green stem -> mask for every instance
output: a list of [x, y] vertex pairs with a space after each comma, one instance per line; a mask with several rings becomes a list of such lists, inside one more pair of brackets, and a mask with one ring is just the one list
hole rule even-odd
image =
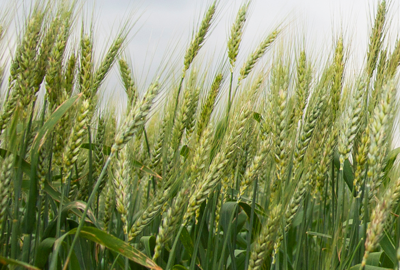
[[228, 102], [227, 115], [227, 119], [228, 117], [231, 106], [232, 100], [232, 92], [233, 76], [233, 71], [231, 71], [230, 77], [229, 92]]
[[174, 114], [172, 119], [174, 123], [176, 115], [178, 106], [180, 93], [182, 88], [183, 81], [185, 77], [184, 74], [183, 74], [180, 81], [177, 94], [176, 96], [175, 103]]
[[88, 154], [89, 160], [89, 166], [88, 183], [89, 183], [88, 188], [90, 189], [93, 185], [93, 167], [92, 169], [93, 163], [93, 151], [92, 147], [91, 132], [90, 125], [87, 125], [88, 134], [89, 150], [89, 156]]
[[[236, 213], [236, 209], [235, 211], [233, 211], [230, 217], [229, 222], [229, 224], [226, 235], [224, 232], [224, 239], [222, 252], [220, 256], [220, 258], [219, 265], [217, 269], [221, 269], [222, 270], [223, 264], [225, 260], [225, 252], [228, 242], [228, 238], [230, 238], [230, 234], [232, 227], [233, 222], [232, 222], [234, 217]], [[238, 205], [235, 206], [238, 207]]]
[[148, 138], [147, 133], [145, 128], [143, 125], [143, 132], [145, 140], [146, 146], [146, 147], [148, 154], [149, 158], [151, 158], [151, 154]]
[[[19, 200], [21, 192], [22, 178], [22, 162], [23, 158], [25, 155], [25, 144], [23, 143], [21, 148], [20, 149], [19, 157], [18, 162], [18, 169], [17, 174], [15, 179], [14, 190], [15, 191], [14, 196], [14, 210], [12, 222], [11, 248], [11, 258], [13, 259], [17, 259], [18, 239], [18, 234], [20, 229], [19, 212]], [[24, 143], [26, 134], [24, 133], [22, 138], [21, 139], [22, 143], [23, 141]], [[23, 130], [25, 130], [26, 124], [24, 120], [23, 123]]]
[[256, 197], [258, 177], [257, 176], [254, 182], [253, 193], [253, 195], [251, 209], [250, 221], [249, 225], [249, 229], [247, 235], [247, 242], [245, 264], [245, 268], [243, 269], [248, 269], [249, 262], [251, 249], [251, 238], [254, 221], [254, 214], [256, 201]]
[[179, 238], [184, 227], [185, 226], [181, 225], [179, 230], [176, 236], [171, 250], [170, 253], [168, 260], [167, 267], [165, 269], [167, 270], [172, 268], [172, 265], [175, 258], [175, 253], [176, 249], [179, 239]]
[[[101, 181], [105, 174], [109, 165], [114, 154], [114, 152], [111, 152], [110, 156], [108, 158], [94, 187], [91, 193], [86, 206], [82, 215], [82, 217], [76, 232], [73, 240], [67, 257], [65, 261], [65, 263], [62, 270], [66, 270], [68, 265], [75, 245], [79, 236], [81, 230], [85, 222], [85, 219], [90, 206], [93, 201], [95, 197], [95, 195], [102, 181]], [[55, 257], [58, 254], [54, 254]]]

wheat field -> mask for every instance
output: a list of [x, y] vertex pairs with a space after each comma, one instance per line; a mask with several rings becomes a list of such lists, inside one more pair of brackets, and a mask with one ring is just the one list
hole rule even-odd
[[[377, 2], [364, 62], [352, 72], [348, 72], [348, 55], [352, 49], [342, 34], [336, 35], [333, 48], [322, 61], [309, 54], [306, 44], [284, 38], [291, 34], [286, 24], [280, 24], [262, 39], [241, 62], [239, 55], [251, 3], [244, 1], [231, 22], [221, 65], [210, 66], [203, 63], [201, 51], [218, 19], [221, 4], [218, 0], [210, 4], [200, 20], [177, 68], [171, 68], [168, 80], [156, 73], [148, 85], [143, 86], [134, 75], [132, 63], [124, 52], [135, 24], [129, 21], [119, 28], [109, 47], [97, 57], [93, 27], [80, 17], [83, 11], [78, 1], [35, 1], [20, 22], [20, 30], [10, 33], [7, 20], [0, 20], [0, 43], [4, 44], [11, 33], [18, 41], [10, 56], [1, 58], [0, 75], [3, 98], [0, 113], [0, 269], [172, 269], [176, 270], [253, 269], [363, 269], [367, 270], [400, 269], [400, 176], [397, 158], [400, 148], [392, 147], [398, 124], [398, 69], [400, 62], [400, 39], [393, 44], [388, 41], [390, 4], [385, 1]], [[104, 96], [105, 82], [112, 68], [118, 71], [119, 80], [125, 90], [123, 104], [114, 104], [112, 95]], [[117, 109], [121, 106], [126, 106], [125, 112]]]

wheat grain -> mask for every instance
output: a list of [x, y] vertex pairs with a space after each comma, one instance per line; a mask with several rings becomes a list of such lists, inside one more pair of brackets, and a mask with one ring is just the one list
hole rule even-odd
[[231, 68], [232, 73], [235, 66], [237, 56], [239, 51], [239, 47], [242, 39], [244, 25], [246, 21], [246, 15], [249, 7], [249, 3], [245, 3], [247, 4], [242, 5], [239, 10], [236, 17], [235, 21], [231, 28], [230, 38], [229, 38], [227, 46], [228, 46], [228, 57], [230, 62]]
[[154, 100], [157, 95], [159, 91], [159, 86], [158, 82], [154, 82], [156, 83], [151, 84], [148, 90], [143, 99], [140, 103], [136, 105], [135, 109], [130, 112], [120, 129], [115, 138], [115, 140], [111, 148], [111, 153], [115, 152], [122, 148], [133, 136], [141, 126], [145, 123], [147, 114], [148, 115]]
[[191, 64], [201, 48], [205, 40], [207, 34], [211, 25], [212, 21], [216, 11], [216, 2], [217, 4], [216, 0], [208, 9], [202, 21], [199, 29], [186, 52], [184, 59], [183, 77], [184, 77], [186, 72], [189, 68]]

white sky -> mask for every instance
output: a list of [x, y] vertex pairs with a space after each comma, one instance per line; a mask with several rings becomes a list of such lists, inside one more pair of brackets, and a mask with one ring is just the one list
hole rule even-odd
[[[133, 20], [139, 19], [133, 28], [126, 51], [132, 65], [139, 84], [146, 84], [155, 76], [161, 63], [173, 54], [178, 61], [175, 68], [178, 73], [181, 69], [183, 62], [183, 54], [190, 40], [191, 35], [211, 1], [206, 0], [88, 0], [84, 7], [86, 14], [90, 14], [94, 10], [96, 26], [95, 43], [98, 52], [104, 51], [111, 38], [117, 33], [118, 27], [133, 13]], [[259, 0], [253, 0], [251, 6], [251, 13], [249, 17], [243, 38], [243, 44], [239, 53], [239, 61], [244, 59], [263, 37], [281, 23], [285, 25], [284, 38], [296, 44], [304, 43], [307, 51], [317, 58], [331, 51], [333, 38], [337, 37], [339, 33], [344, 33], [346, 45], [350, 46], [350, 58], [355, 60], [351, 67], [355, 70], [361, 67], [360, 64], [365, 54], [371, 22], [378, 0], [281, 0], [277, 1]], [[217, 18], [213, 31], [207, 40], [202, 52], [207, 58], [216, 57], [221, 61], [221, 55], [226, 55], [226, 41], [228, 37], [230, 27], [243, 0], [221, 0], [218, 7]], [[397, 3], [391, 3], [390, 15], [393, 29], [399, 30], [399, 11]], [[113, 90], [122, 87], [114, 71], [106, 85]], [[11, 0], [0, 0], [0, 6], [4, 7]], [[395, 39], [396, 31], [391, 31], [391, 40]], [[27, 4], [30, 0], [18, 1]], [[77, 22], [78, 29], [81, 22]]]
[[[282, 22], [290, 29], [285, 35], [307, 36], [309, 43], [306, 47], [318, 47], [330, 44], [333, 35], [337, 35], [342, 30], [352, 40], [353, 46], [365, 46], [367, 42], [370, 19], [378, 1], [360, 0], [282, 0], [278, 1], [254, 0], [251, 7], [251, 14], [248, 20], [244, 38], [244, 46], [254, 47], [263, 35]], [[166, 45], [174, 45], [178, 40], [184, 43], [179, 47], [183, 52], [186, 43], [190, 41], [190, 35], [193, 27], [201, 18], [210, 1], [198, 0], [153, 0], [141, 1], [119, 0], [97, 0], [98, 24], [107, 29], [114, 23], [127, 15], [130, 10], [135, 9], [137, 15], [143, 14], [133, 31], [141, 27], [138, 33], [132, 38], [128, 50], [132, 56], [135, 63], [143, 63], [146, 56], [152, 56], [156, 59], [162, 59]], [[207, 42], [223, 47], [228, 36], [229, 28], [233, 21], [242, 0], [226, 0], [220, 2], [217, 25]], [[392, 4], [392, 17], [398, 17], [398, 6]], [[393, 24], [399, 23], [393, 20]]]
[[[332, 47], [332, 40], [340, 33], [344, 33], [346, 42], [350, 47], [350, 58], [355, 58], [357, 64], [353, 68], [360, 68], [360, 62], [365, 54], [371, 22], [378, 0], [289, 0], [272, 1], [264, 0], [253, 0], [251, 6], [251, 14], [248, 19], [239, 59], [243, 59], [258, 43], [267, 34], [280, 23], [287, 26], [284, 34], [286, 39], [302, 40], [306, 37], [305, 48], [316, 57], [330, 51]], [[88, 2], [88, 7], [96, 1], [96, 13], [98, 32], [105, 34], [112, 32], [110, 27], [114, 27], [135, 9], [135, 15], [142, 15], [133, 29], [133, 35], [126, 50], [135, 68], [147, 73], [154, 74], [162, 59], [165, 59], [173, 53], [183, 54], [197, 23], [200, 21], [210, 1], [206, 0], [150, 0], [142, 1], [120, 0], [92, 0]], [[218, 17], [212, 33], [209, 37], [203, 51], [210, 55], [214, 53], [219, 55], [227, 53], [225, 48], [229, 33], [229, 29], [236, 15], [238, 8], [245, 1], [239, 0], [222, 0], [219, 6]], [[392, 2], [390, 12], [391, 18], [399, 18], [398, 5]], [[392, 19], [392, 28], [398, 30], [399, 20]], [[393, 40], [397, 31], [391, 31]], [[141, 73], [137, 73], [137, 77], [144, 77]], [[178, 65], [182, 65], [182, 58]]]
[[[251, 11], [243, 38], [243, 43], [239, 56], [242, 61], [264, 36], [281, 23], [287, 26], [283, 34], [287, 40], [301, 40], [305, 38], [306, 42], [293, 42], [298, 43], [305, 43], [305, 49], [317, 58], [332, 51], [332, 40], [340, 34], [344, 32], [346, 44], [349, 48], [352, 69], [356, 70], [361, 68], [361, 63], [365, 54], [371, 23], [378, 1], [374, 0], [282, 0], [278, 1], [254, 0], [251, 5]], [[143, 14], [132, 31], [136, 33], [132, 38], [126, 51], [131, 59], [137, 79], [153, 77], [162, 60], [175, 53], [179, 63], [176, 70], [180, 72], [183, 61], [183, 54], [197, 23], [200, 21], [210, 1], [198, 0], [153, 0], [141, 1], [119, 0], [97, 0], [96, 5], [98, 28], [102, 34], [109, 33], [112, 25], [126, 17], [131, 10], [135, 10], [137, 15]], [[235, 18], [237, 10], [244, 1], [240, 0], [222, 0], [219, 6], [218, 17], [212, 33], [209, 37], [202, 53], [206, 53], [208, 58], [217, 55], [226, 55], [226, 41], [228, 37], [230, 27]], [[399, 18], [398, 5], [391, 3], [390, 18]], [[392, 28], [398, 29], [399, 20], [392, 19]], [[393, 40], [397, 31], [391, 31]]]

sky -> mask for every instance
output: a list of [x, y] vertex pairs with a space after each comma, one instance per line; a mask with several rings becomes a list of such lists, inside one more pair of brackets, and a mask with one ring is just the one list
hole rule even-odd
[[[211, 0], [86, 0], [84, 6], [85, 14], [94, 14], [95, 28], [95, 49], [99, 55], [104, 51], [118, 32], [119, 27], [129, 18], [131, 22], [136, 22], [129, 36], [129, 42], [125, 50], [125, 54], [132, 66], [139, 85], [146, 86], [160, 71], [160, 66], [174, 64], [177, 71], [181, 70], [183, 62], [183, 55], [188, 44]], [[239, 56], [237, 61], [243, 61], [259, 42], [278, 25], [284, 25], [283, 38], [297, 44], [303, 44], [305, 49], [317, 58], [332, 51], [332, 43], [339, 34], [343, 34], [345, 38], [345, 44], [350, 51], [349, 58], [353, 60], [350, 68], [356, 70], [361, 66], [368, 42], [369, 31], [378, 0], [371, 0], [253, 0], [250, 7], [250, 15], [247, 21]], [[244, 0], [220, 0], [217, 11], [217, 18], [202, 50], [206, 58], [214, 58], [221, 60], [221, 55], [226, 57], [226, 42], [229, 36], [229, 30], [235, 18], [237, 11]], [[112, 91], [123, 88], [115, 70], [113, 71], [106, 85]], [[399, 18], [399, 5], [392, 1], [389, 17]], [[396, 34], [400, 20], [392, 19], [391, 27], [395, 30], [390, 32]], [[6, 6], [11, 0], [0, 0], [0, 6]], [[20, 3], [29, 4], [32, 0], [19, 0]], [[393, 39], [397, 38], [393, 34], [389, 38]]]
[[[325, 48], [330, 46], [333, 37], [343, 32], [347, 37], [353, 48], [365, 49], [367, 42], [369, 27], [377, 1], [359, 0], [301, 0], [282, 0], [278, 1], [258, 0], [253, 0], [251, 6], [251, 13], [248, 20], [243, 40], [244, 55], [267, 33], [281, 23], [287, 27], [286, 35], [295, 35], [299, 38], [306, 37], [309, 49], [321, 51], [320, 47]], [[160, 61], [164, 55], [170, 53], [168, 49], [177, 44], [180, 51], [184, 51], [185, 47], [190, 39], [190, 35], [210, 2], [202, 0], [153, 0], [141, 1], [119, 0], [96, 0], [96, 9], [102, 25], [106, 28], [120, 18], [126, 15], [130, 9], [138, 10], [135, 15], [142, 15], [133, 30], [136, 34], [132, 37], [127, 50], [136, 64], [143, 65], [149, 57], [153, 57], [155, 62]], [[237, 10], [244, 1], [240, 0], [224, 0], [220, 3], [216, 25], [207, 41], [209, 47], [223, 50], [229, 35], [229, 29], [235, 18]], [[393, 4], [392, 11], [398, 8]]]
[[[333, 42], [339, 34], [343, 34], [348, 48], [351, 68], [355, 72], [360, 69], [367, 48], [369, 32], [378, 1], [374, 0], [282, 0], [278, 1], [264, 0], [253, 0], [250, 9], [250, 15], [247, 21], [238, 61], [243, 61], [255, 46], [270, 32], [279, 25], [285, 25], [284, 38], [300, 40], [304, 45], [305, 49], [317, 58], [328, 52], [332, 52]], [[97, 28], [102, 34], [112, 32], [110, 28], [122, 21], [134, 10], [133, 18], [139, 18], [132, 30], [131, 38], [126, 51], [138, 80], [145, 78], [147, 84], [157, 73], [160, 66], [170, 55], [177, 55], [174, 59], [178, 59], [177, 70], [179, 71], [183, 62], [183, 54], [199, 21], [209, 5], [211, 1], [203, 0], [150, 0], [142, 1], [120, 0], [97, 0], [94, 8], [98, 24]], [[221, 0], [218, 9], [217, 16], [212, 33], [208, 37], [202, 52], [210, 58], [220, 55], [226, 55], [226, 43], [228, 39], [230, 27], [243, 0]], [[399, 15], [398, 6], [392, 3], [389, 16], [394, 18]], [[397, 20], [393, 20], [391, 27], [399, 30]], [[93, 2], [88, 1], [87, 6], [93, 6]]]

